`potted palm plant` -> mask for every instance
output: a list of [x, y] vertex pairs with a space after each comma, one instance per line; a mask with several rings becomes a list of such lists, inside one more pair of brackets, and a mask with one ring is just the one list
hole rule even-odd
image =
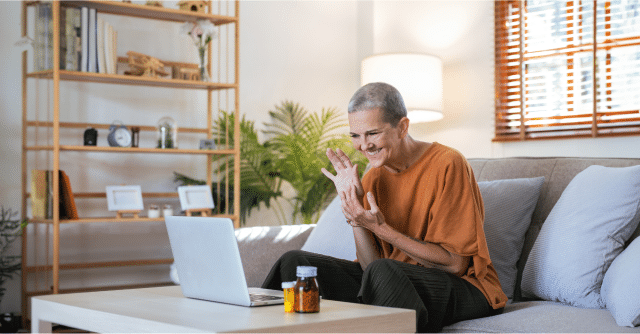
[[[366, 163], [366, 158], [353, 149], [348, 135], [337, 132], [348, 124], [335, 108], [324, 109], [319, 113], [310, 113], [298, 104], [290, 101], [284, 101], [269, 112], [272, 121], [265, 123], [265, 130], [261, 132], [268, 138], [261, 143], [254, 122], [246, 120], [244, 115], [240, 121], [241, 141], [240, 149], [241, 163], [241, 206], [240, 219], [242, 225], [252, 209], [263, 203], [268, 207], [273, 203], [281, 224], [306, 223], [316, 223], [322, 210], [326, 207], [336, 194], [334, 184], [319, 171], [323, 167], [331, 171], [333, 167], [325, 154], [327, 148], [340, 148], [356, 163], [363, 167]], [[234, 114], [221, 111], [213, 126], [213, 133], [217, 146], [221, 148], [233, 146], [233, 134]], [[227, 185], [233, 185], [233, 173], [216, 173], [224, 177], [212, 186], [215, 199], [220, 189], [228, 190]], [[233, 157], [215, 156], [214, 160], [219, 172], [233, 165]], [[204, 184], [204, 181], [193, 179], [185, 175], [175, 173], [175, 180], [181, 184]], [[285, 199], [293, 209], [290, 217], [286, 217], [283, 209], [279, 202], [271, 199]], [[284, 196], [282, 188], [284, 183], [288, 184], [295, 194], [291, 196]], [[215, 205], [222, 213], [226, 208], [227, 203], [222, 202]], [[229, 202], [233, 201], [231, 192]]]

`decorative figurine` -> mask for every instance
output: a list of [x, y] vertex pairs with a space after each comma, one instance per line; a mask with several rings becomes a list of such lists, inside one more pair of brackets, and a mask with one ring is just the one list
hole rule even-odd
[[144, 76], [155, 77], [162, 76], [166, 76], [170, 73], [164, 71], [164, 64], [158, 59], [138, 52], [128, 51], [127, 53], [130, 69], [131, 70], [124, 73], [130, 75]]
[[177, 5], [178, 5], [181, 10], [192, 11], [192, 12], [203, 13], [207, 13], [206, 8], [210, 7], [209, 6], [209, 2], [205, 1], [179, 1]]
[[149, 6], [162, 7], [163, 7], [162, 2], [163, 1], [153, 1], [149, 0], [148, 2], [147, 0], [145, 4]]

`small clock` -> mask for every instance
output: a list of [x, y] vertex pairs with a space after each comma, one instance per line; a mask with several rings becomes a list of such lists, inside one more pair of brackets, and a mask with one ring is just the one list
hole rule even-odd
[[110, 127], [108, 137], [107, 137], [109, 145], [112, 147], [129, 147], [131, 144], [131, 134], [127, 128], [119, 121], [115, 121]]

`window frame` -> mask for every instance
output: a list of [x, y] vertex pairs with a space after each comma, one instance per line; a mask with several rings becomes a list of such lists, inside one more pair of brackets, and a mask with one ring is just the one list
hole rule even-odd
[[[527, 40], [527, 23], [524, 15], [519, 14], [526, 11], [526, 0], [496, 0], [495, 5], [495, 87], [494, 142], [547, 139], [586, 138], [640, 135], [640, 110], [611, 110], [606, 110], [611, 107], [607, 104], [602, 111], [597, 109], [602, 100], [611, 101], [611, 54], [609, 50], [622, 47], [640, 45], [640, 32], [636, 36], [620, 38], [611, 38], [611, 24], [610, 1], [593, 1], [593, 8], [591, 12], [593, 19], [593, 43], [575, 43], [566, 47], [526, 52]], [[560, 115], [543, 117], [527, 113], [527, 108], [531, 102], [527, 94], [527, 73], [524, 64], [531, 59], [563, 55], [574, 57], [571, 61], [566, 61], [567, 89], [563, 91], [567, 100], [567, 110]], [[590, 113], [574, 113], [571, 100], [574, 93], [580, 93], [573, 87], [580, 85], [579, 78], [573, 78], [571, 71], [579, 54], [587, 51], [592, 53], [591, 75], [592, 109]], [[572, 43], [576, 29], [583, 33], [582, 27], [573, 27], [572, 17], [584, 14], [573, 10], [590, 1], [575, 0], [565, 1], [567, 36], [567, 41]], [[604, 73], [598, 73], [598, 53], [606, 50], [605, 61], [607, 67]], [[603, 28], [598, 29], [598, 3], [604, 3], [605, 10]], [[603, 32], [605, 36], [604, 40], [599, 41], [598, 34]], [[597, 86], [606, 82], [606, 87], [602, 88]]]

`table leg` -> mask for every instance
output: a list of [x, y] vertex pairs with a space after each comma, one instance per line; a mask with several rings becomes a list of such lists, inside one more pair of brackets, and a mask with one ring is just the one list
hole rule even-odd
[[31, 332], [34, 333], [51, 333], [52, 331], [52, 323], [49, 321], [42, 320], [37, 318], [33, 315], [32, 314], [31, 325]]

